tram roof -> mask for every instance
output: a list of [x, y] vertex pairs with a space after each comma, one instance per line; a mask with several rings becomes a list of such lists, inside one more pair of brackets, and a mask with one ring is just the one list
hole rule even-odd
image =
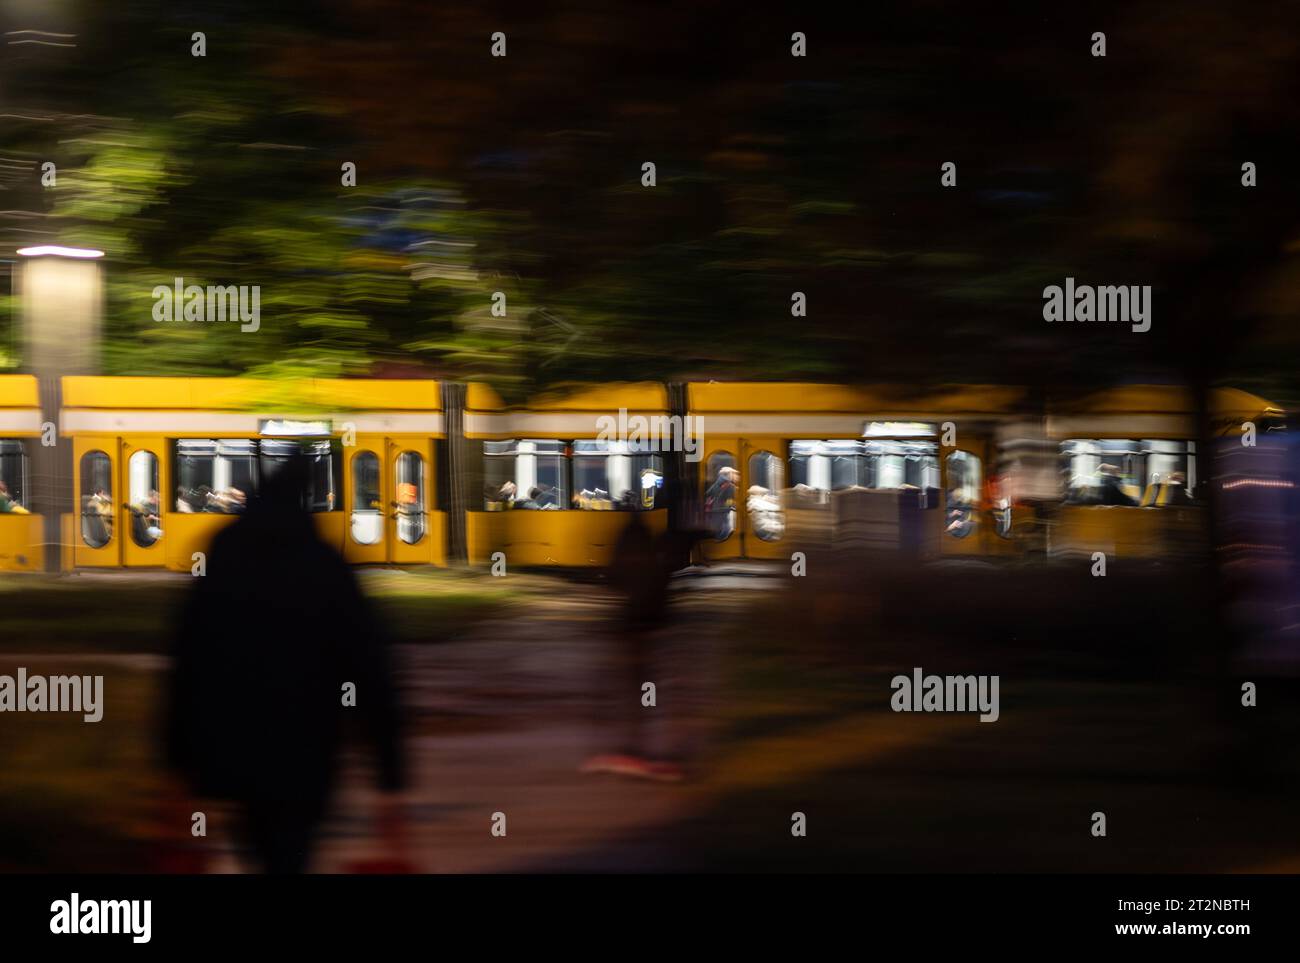
[[[1155, 414], [1171, 414], [1194, 415], [1196, 411], [1195, 394], [1186, 387], [1174, 385], [1127, 385], [1089, 393], [1069, 402], [1059, 400], [1049, 406], [1057, 410], [1093, 413]], [[1236, 388], [1221, 387], [1212, 389], [1210, 395], [1210, 408], [1213, 413], [1253, 417], [1263, 415], [1283, 415], [1282, 409], [1264, 398]]]
[[36, 376], [25, 374], [12, 374], [10, 375], [0, 375], [0, 407], [15, 408], [13, 407], [27, 408], [40, 406], [38, 384]]
[[268, 406], [393, 411], [425, 411], [442, 409], [439, 382], [431, 380], [291, 379], [67, 376], [62, 379], [63, 405], [70, 408], [250, 410]]
[[663, 384], [656, 382], [614, 382], [601, 384], [581, 384], [573, 383], [557, 385], [518, 405], [508, 405], [493, 388], [483, 383], [472, 383], [467, 386], [466, 408], [479, 411], [514, 410], [561, 412], [615, 412], [622, 408], [632, 411], [650, 412], [664, 411], [668, 408], [667, 391]]
[[951, 385], [925, 389], [904, 385], [861, 386], [784, 382], [708, 382], [689, 384], [688, 389], [688, 408], [694, 412], [829, 412], [886, 414], [891, 412], [920, 414], [928, 412], [959, 413], [997, 413], [1014, 410], [1024, 397], [1024, 388], [982, 385]]

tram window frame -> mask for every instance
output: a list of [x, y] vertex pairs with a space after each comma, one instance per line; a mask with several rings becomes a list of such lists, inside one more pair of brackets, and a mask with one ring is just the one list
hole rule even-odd
[[[784, 538], [786, 519], [783, 498], [786, 464], [778, 454], [768, 449], [751, 450], [746, 463], [747, 479], [750, 483], [746, 490], [745, 507], [749, 531], [762, 542], [779, 542]], [[764, 464], [763, 472], [765, 485], [757, 483], [755, 466], [756, 460]], [[774, 502], [774, 508], [761, 504], [764, 494]], [[761, 488], [763, 492], [755, 493], [754, 488]]]
[[[486, 511], [511, 510], [552, 511], [571, 509], [570, 494], [572, 489], [571, 444], [561, 438], [531, 438], [488, 440], [483, 442], [484, 472], [484, 487], [483, 504]], [[521, 493], [519, 462], [520, 456], [536, 458], [527, 489], [539, 488], [547, 499], [543, 505], [532, 504], [527, 491]], [[555, 485], [539, 483], [539, 466], [544, 462], [554, 479]], [[510, 487], [509, 497], [502, 497], [508, 483]], [[503, 464], [510, 466], [504, 472], [498, 468]]]
[[[1195, 440], [1108, 437], [1062, 439], [1059, 446], [1062, 483], [1062, 504], [1073, 507], [1110, 507], [1129, 508], [1162, 507], [1157, 500], [1175, 475], [1181, 475], [1180, 485], [1189, 506], [1199, 504], [1196, 494], [1198, 485]], [[1096, 459], [1097, 463], [1088, 475], [1100, 477], [1102, 465], [1114, 464], [1115, 456], [1123, 454], [1120, 477], [1127, 480], [1118, 485], [1138, 488], [1135, 496], [1121, 490], [1121, 494], [1133, 503], [1116, 504], [1105, 501], [1104, 485], [1081, 485], [1072, 483], [1083, 476], [1078, 469], [1077, 460], [1081, 458]], [[1153, 462], [1161, 464], [1174, 459], [1175, 465], [1162, 469], [1153, 469]], [[1100, 451], [1080, 451], [1079, 447], [1084, 445], [1103, 446]], [[1096, 494], [1076, 495], [1081, 491], [1096, 492]]]
[[[113, 460], [103, 449], [92, 449], [83, 453], [78, 464], [80, 499], [80, 528], [83, 542], [91, 549], [103, 549], [112, 544], [115, 534], [117, 513], [114, 498]], [[92, 462], [106, 467], [104, 474], [105, 484], [101, 485], [95, 477], [94, 469], [87, 470]], [[91, 537], [92, 519], [101, 523], [103, 527], [103, 538]], [[100, 500], [102, 508], [92, 509], [91, 505], [102, 488], [106, 493], [106, 498]]]
[[[382, 464], [380, 453], [369, 447], [354, 451], [348, 460], [347, 468], [352, 500], [352, 504], [348, 519], [349, 537], [355, 544], [368, 546], [382, 544], [384, 540], [386, 512], [383, 507]], [[371, 492], [374, 499], [363, 507], [359, 501], [363, 494], [358, 478], [359, 463], [367, 459], [373, 463], [374, 486]], [[369, 539], [358, 538], [359, 524], [361, 532], [372, 528], [374, 537]]]
[[[944, 460], [944, 479], [945, 533], [952, 537], [965, 538], [976, 530], [983, 489], [984, 471], [982, 458], [974, 452], [964, 449], [953, 449]], [[957, 472], [957, 466], [963, 466], [960, 471], [961, 481], [955, 481], [954, 476]]]
[[[302, 508], [312, 514], [327, 514], [343, 510], [341, 485], [343, 481], [342, 448], [340, 439], [305, 436], [265, 438], [257, 439], [257, 480], [259, 487], [263, 478], [271, 473], [262, 470], [264, 462], [272, 462], [288, 457], [311, 458], [308, 467], [308, 487], [302, 492], [303, 500]], [[273, 450], [279, 446], [295, 446], [296, 450], [282, 454]], [[325, 490], [323, 497], [318, 495], [322, 467], [324, 472]]]
[[[327, 514], [343, 511], [343, 469], [342, 448], [340, 439], [311, 436], [286, 436], [272, 438], [188, 437], [172, 439], [169, 445], [175, 490], [170, 495], [171, 511], [181, 514], [216, 515], [240, 515], [246, 509], [248, 500], [257, 496], [264, 476], [263, 461], [272, 462], [289, 455], [276, 449], [281, 446], [296, 446], [301, 455], [309, 455], [305, 448], [322, 449], [309, 453], [313, 460], [309, 488], [304, 490], [304, 496], [317, 490], [317, 469], [324, 465], [326, 488], [324, 497], [304, 501], [303, 508], [311, 514]], [[217, 460], [221, 456], [239, 466], [227, 485], [217, 489]], [[201, 459], [207, 457], [213, 462], [210, 470], [197, 474], [211, 478], [211, 482], [200, 479], [191, 484], [196, 472], [181, 459]], [[201, 489], [207, 489], [205, 506], [196, 505], [192, 499]], [[218, 492], [228, 493], [235, 490], [243, 494], [243, 501], [228, 495], [223, 498]], [[187, 491], [186, 508], [181, 507], [181, 490]], [[327, 453], [329, 457], [322, 462], [319, 457]], [[235, 485], [236, 479], [246, 487]]]
[[[132, 540], [138, 547], [147, 548], [157, 543], [164, 533], [161, 527], [162, 497], [159, 489], [161, 466], [157, 454], [150, 449], [140, 448], [131, 453], [127, 460], [127, 484], [126, 501], [130, 517], [130, 531]], [[143, 493], [138, 493], [136, 482], [143, 474], [148, 480]], [[147, 501], [150, 490], [158, 495], [158, 503], [151, 506]], [[137, 470], [138, 459], [147, 459], [148, 466], [143, 473]]]
[[[393, 484], [395, 529], [399, 541], [407, 545], [418, 545], [428, 534], [428, 461], [423, 453], [412, 448], [405, 448], [398, 452], [393, 462]], [[405, 488], [413, 488], [412, 497], [408, 500], [404, 499]], [[415, 467], [414, 482], [410, 468], [413, 460]]]
[[[829, 506], [832, 494], [842, 491], [896, 492], [910, 490], [903, 486], [910, 485], [922, 495], [924, 508], [936, 508], [943, 488], [939, 444], [928, 437], [919, 437], [915, 434], [903, 434], [896, 437], [874, 434], [865, 438], [801, 438], [788, 440], [786, 466], [791, 489], [814, 505]], [[880, 485], [884, 458], [902, 458], [901, 465], [888, 465], [892, 470], [901, 471], [901, 480], [898, 484]], [[814, 465], [812, 458], [830, 459], [828, 463], [818, 468], [817, 475], [824, 475], [831, 487], [823, 488], [811, 483]], [[908, 481], [914, 463], [918, 463], [919, 485]], [[851, 477], [851, 484], [842, 483]]]
[[16, 506], [26, 512], [30, 511], [24, 502], [28, 488], [30, 461], [24, 440], [16, 438], [0, 438], [0, 482], [4, 483], [8, 491], [8, 507], [1, 514], [11, 514]]
[[[580, 511], [606, 510], [649, 511], [660, 507], [664, 473], [663, 456], [646, 442], [609, 441], [600, 439], [574, 439], [570, 449], [572, 507]], [[612, 489], [611, 462], [614, 458], [627, 458], [627, 487], [616, 496]], [[579, 488], [579, 472], [586, 469], [586, 462], [597, 466], [607, 488]], [[583, 491], [605, 494], [605, 498], [583, 498]]]
[[[172, 510], [180, 514], [222, 515], [241, 514], [249, 498], [254, 497], [260, 480], [258, 473], [258, 438], [239, 438], [188, 437], [173, 439], [170, 445], [175, 491], [171, 493]], [[233, 472], [228, 484], [218, 488], [218, 457], [239, 461], [247, 476], [246, 488], [240, 488], [234, 484]], [[212, 462], [208, 471], [196, 473], [187, 459], [198, 461], [205, 458]], [[243, 505], [234, 497], [227, 494], [236, 490], [244, 496]], [[248, 448], [237, 454], [222, 451], [223, 446], [230, 449]], [[194, 501], [195, 497], [207, 499], [201, 506]], [[183, 488], [187, 494], [182, 508], [181, 492]], [[195, 479], [196, 474], [205, 477], [210, 476], [209, 480]]]

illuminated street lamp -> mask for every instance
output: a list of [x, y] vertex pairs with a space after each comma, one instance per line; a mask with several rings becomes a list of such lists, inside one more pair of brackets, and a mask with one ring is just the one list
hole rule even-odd
[[[60, 245], [41, 245], [20, 248], [15, 288], [21, 306], [23, 357], [25, 368], [37, 377], [43, 422], [58, 425], [61, 406], [61, 376], [98, 373], [103, 305], [102, 250]], [[44, 517], [42, 542], [45, 569], [58, 571], [63, 539], [60, 528], [61, 514], [73, 500], [72, 469], [72, 446], [59, 438], [54, 445], [33, 445], [28, 452], [33, 470], [29, 506], [34, 514]]]
[[42, 245], [21, 248], [17, 250], [17, 255], [32, 257], [49, 255], [54, 256], [88, 259], [98, 258], [104, 256], [104, 252], [96, 249], [67, 247], [58, 245]]
[[98, 260], [105, 255], [101, 250], [60, 245], [41, 245], [21, 248], [16, 253], [22, 257], [16, 282], [21, 306], [25, 366], [40, 378], [95, 373], [98, 363], [103, 294], [102, 271]]

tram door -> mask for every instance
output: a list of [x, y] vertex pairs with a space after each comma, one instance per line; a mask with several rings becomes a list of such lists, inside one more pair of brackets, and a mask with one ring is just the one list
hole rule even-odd
[[162, 436], [132, 436], [128, 438], [74, 438], [74, 489], [77, 508], [73, 531], [75, 564], [79, 567], [164, 567], [164, 545], [167, 469], [161, 456], [165, 448]]
[[356, 446], [344, 449], [346, 484], [345, 508], [348, 514], [345, 556], [349, 562], [364, 564], [428, 564], [433, 562], [436, 533], [432, 530], [430, 509], [433, 477], [432, 442], [427, 438], [397, 438], [386, 436], [358, 435]]

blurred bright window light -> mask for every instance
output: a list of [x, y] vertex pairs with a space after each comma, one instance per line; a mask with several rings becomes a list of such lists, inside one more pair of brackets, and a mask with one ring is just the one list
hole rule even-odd
[[18, 255], [31, 257], [48, 255], [75, 258], [98, 258], [104, 256], [104, 252], [96, 249], [67, 247], [59, 245], [43, 245], [20, 248], [16, 251]]
[[933, 437], [936, 433], [935, 426], [931, 424], [918, 422], [890, 421], [873, 421], [866, 424], [863, 434], [864, 437]]
[[261, 421], [259, 434], [270, 436], [326, 436], [331, 434], [331, 423], [327, 421], [307, 421], [287, 419], [267, 419]]

